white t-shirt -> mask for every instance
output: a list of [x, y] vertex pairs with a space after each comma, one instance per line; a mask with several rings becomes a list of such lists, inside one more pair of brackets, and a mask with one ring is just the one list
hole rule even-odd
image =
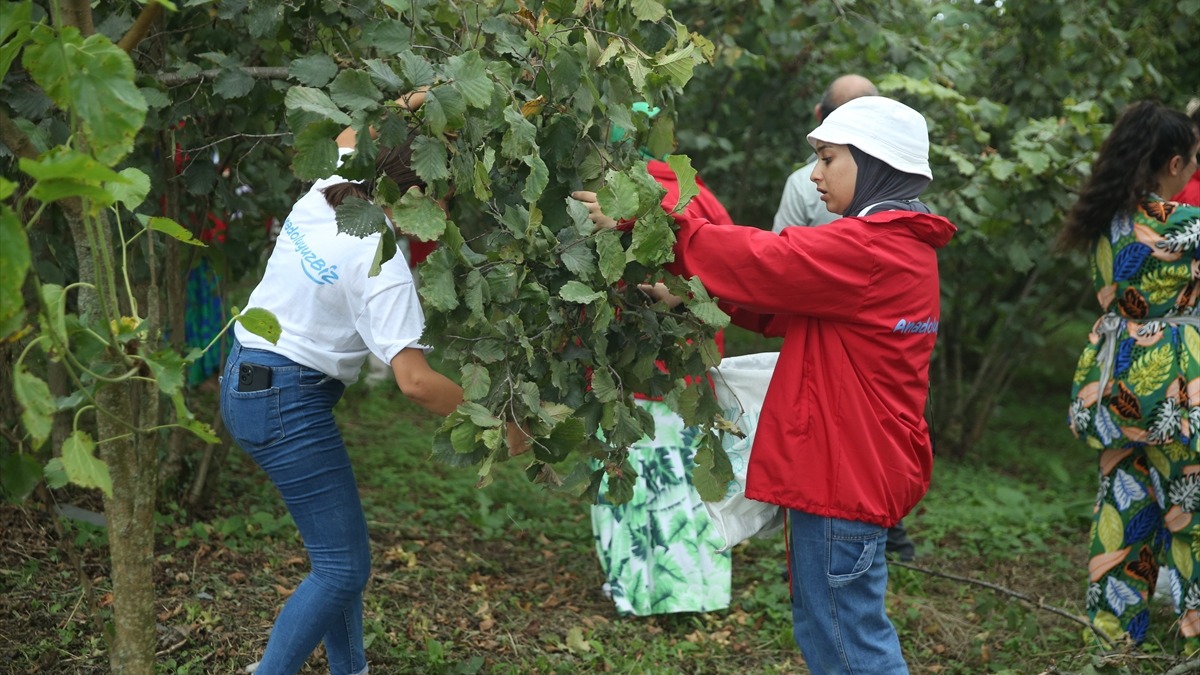
[[274, 352], [350, 384], [356, 381], [368, 352], [388, 363], [404, 348], [430, 349], [418, 342], [424, 328], [424, 317], [411, 273], [403, 254], [398, 254], [381, 266], [381, 272], [373, 278], [368, 276], [381, 235], [375, 234], [362, 238], [338, 232], [334, 213], [320, 189], [345, 181], [336, 175], [318, 181], [295, 205], [283, 225], [263, 277], [250, 296], [247, 306], [268, 310], [276, 316], [283, 332], [275, 345], [235, 324], [236, 337], [244, 347]]

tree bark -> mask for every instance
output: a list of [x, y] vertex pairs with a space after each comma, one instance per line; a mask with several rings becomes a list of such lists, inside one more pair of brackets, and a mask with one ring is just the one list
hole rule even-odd
[[[112, 568], [114, 637], [109, 656], [111, 671], [125, 675], [153, 675], [156, 640], [154, 607], [155, 593], [153, 577], [156, 481], [156, 449], [153, 445], [153, 435], [133, 434], [106, 413], [98, 415], [98, 436], [104, 442], [101, 446], [101, 458], [107, 463], [112, 481], [112, 497], [104, 499]], [[138, 384], [128, 383], [101, 389], [97, 395], [97, 405], [118, 419], [138, 421], [141, 400], [154, 400]]]

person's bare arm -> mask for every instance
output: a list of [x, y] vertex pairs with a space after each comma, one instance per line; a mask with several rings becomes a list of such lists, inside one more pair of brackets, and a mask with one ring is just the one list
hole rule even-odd
[[[430, 367], [422, 349], [407, 348], [402, 350], [392, 359], [391, 364], [398, 386], [403, 394], [408, 398], [430, 412], [442, 416], [447, 416], [463, 402], [463, 391], [460, 386]], [[530, 440], [528, 432], [513, 422], [508, 422], [506, 426], [506, 441], [510, 456], [516, 456], [529, 450]]]
[[[415, 91], [406, 93], [395, 99], [395, 103], [401, 107], [408, 110], [413, 111], [417, 110], [423, 103], [427, 95], [428, 87], [422, 87]], [[339, 148], [352, 149], [356, 148], [357, 133], [352, 127], [347, 127], [337, 136], [336, 141]], [[376, 131], [371, 129], [372, 138], [376, 138]]]
[[445, 416], [454, 411], [463, 400], [463, 390], [459, 385], [435, 370], [429, 364], [422, 349], [407, 348], [402, 350], [392, 359], [391, 364], [399, 388], [405, 396], [425, 409], [440, 416]]

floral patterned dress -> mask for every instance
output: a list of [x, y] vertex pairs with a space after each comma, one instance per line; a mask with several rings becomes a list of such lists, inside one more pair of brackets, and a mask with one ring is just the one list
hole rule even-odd
[[[1125, 633], [1137, 644], [1145, 639], [1149, 618], [1147, 601], [1158, 582], [1167, 583], [1180, 621], [1180, 633], [1186, 638], [1200, 638], [1200, 457], [1195, 427], [1200, 430], [1200, 312], [1196, 306], [1200, 269], [1200, 208], [1166, 202], [1151, 194], [1132, 216], [1123, 214], [1113, 219], [1110, 236], [1099, 238], [1092, 257], [1095, 288], [1104, 315], [1095, 324], [1079, 360], [1074, 379], [1069, 419], [1072, 432], [1099, 451], [1099, 486], [1091, 531], [1087, 604], [1089, 615], [1100, 630], [1115, 638]], [[1168, 569], [1160, 580], [1159, 565]]]

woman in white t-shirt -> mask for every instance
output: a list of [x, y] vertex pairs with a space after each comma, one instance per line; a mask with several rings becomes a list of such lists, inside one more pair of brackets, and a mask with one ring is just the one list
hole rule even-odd
[[[367, 672], [362, 625], [362, 593], [371, 572], [367, 527], [350, 461], [332, 411], [347, 385], [354, 383], [369, 353], [390, 364], [403, 394], [434, 414], [448, 416], [463, 400], [462, 388], [427, 364], [426, 347], [419, 342], [425, 323], [410, 270], [402, 255], [385, 262], [378, 276], [368, 276], [380, 234], [361, 238], [338, 232], [334, 208], [351, 195], [370, 200], [370, 186], [333, 176], [319, 181], [297, 201], [282, 228], [263, 277], [250, 296], [248, 306], [269, 310], [278, 318], [283, 333], [275, 345], [238, 326], [222, 380], [221, 405], [224, 422], [236, 441], [267, 473], [280, 492], [299, 529], [311, 562], [311, 572], [286, 602], [274, 625], [262, 661], [246, 670], [262, 675], [289, 675], [298, 671], [319, 643], [324, 641], [331, 675], [361, 675]], [[425, 186], [410, 166], [412, 135], [403, 146], [380, 149], [376, 171], [393, 179], [402, 191]], [[343, 157], [355, 148], [355, 133], [348, 129], [337, 138]]]

